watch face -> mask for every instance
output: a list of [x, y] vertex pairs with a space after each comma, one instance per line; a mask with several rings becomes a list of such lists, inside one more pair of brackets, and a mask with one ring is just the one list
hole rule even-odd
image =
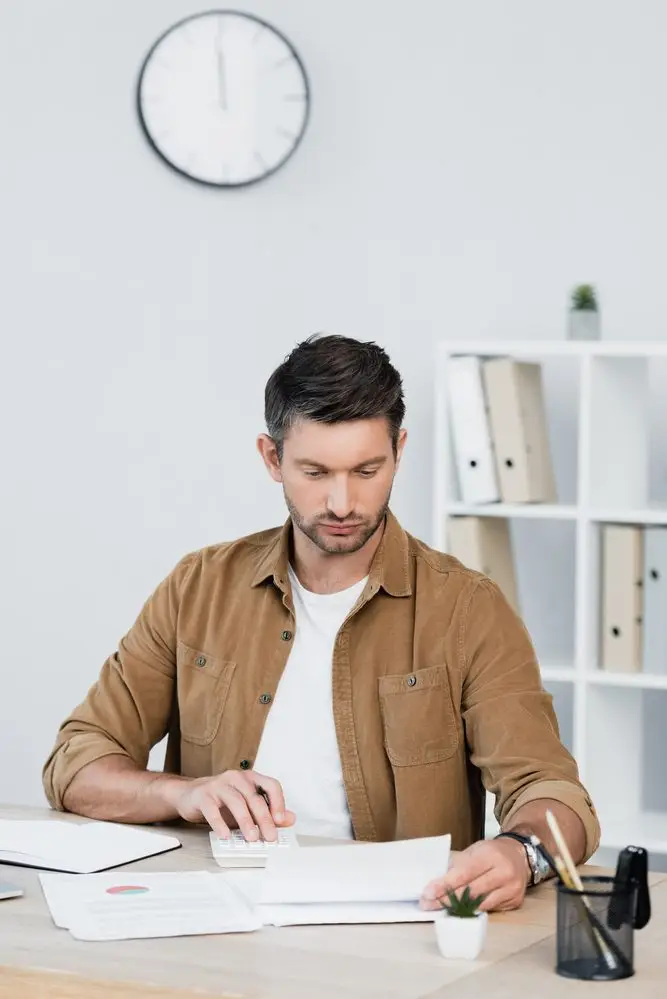
[[168, 30], [149, 51], [140, 74], [137, 96], [139, 117], [145, 134], [157, 153], [172, 167], [194, 180], [215, 186], [232, 187], [254, 183], [278, 170], [291, 156], [302, 139], [309, 116], [309, 87], [306, 72], [297, 53], [287, 39], [272, 26], [250, 15], [229, 11], [211, 11], [183, 20]]
[[549, 865], [540, 851], [540, 850], [535, 849], [536, 861], [536, 880], [540, 881], [546, 879], [552, 873]]

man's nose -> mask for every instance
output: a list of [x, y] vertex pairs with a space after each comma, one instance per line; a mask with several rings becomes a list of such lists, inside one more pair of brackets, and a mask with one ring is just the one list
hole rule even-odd
[[347, 479], [342, 477], [334, 479], [328, 498], [327, 507], [330, 512], [340, 519], [344, 519], [352, 512], [353, 504]]

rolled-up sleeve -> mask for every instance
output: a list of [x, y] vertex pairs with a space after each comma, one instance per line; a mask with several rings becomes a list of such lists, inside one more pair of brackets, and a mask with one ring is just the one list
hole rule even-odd
[[497, 586], [487, 578], [477, 581], [471, 594], [461, 641], [463, 718], [472, 763], [480, 770], [485, 788], [496, 797], [495, 817], [503, 828], [523, 805], [537, 799], [556, 799], [569, 807], [581, 818], [586, 834], [586, 860], [599, 846], [600, 826], [591, 798], [580, 781], [576, 762], [561, 742], [552, 697], [543, 687], [534, 649], [526, 629]]
[[78, 772], [89, 763], [110, 755], [122, 755], [132, 760], [140, 767], [146, 768], [150, 751], [167, 733], [172, 715], [176, 678], [176, 625], [181, 591], [198, 558], [196, 553], [185, 557], [158, 587], [146, 603], [135, 623], [119, 644], [118, 650], [106, 660], [98, 678], [83, 700], [60, 726], [54, 746], [43, 768], [43, 788], [52, 808], [64, 811], [64, 793]]

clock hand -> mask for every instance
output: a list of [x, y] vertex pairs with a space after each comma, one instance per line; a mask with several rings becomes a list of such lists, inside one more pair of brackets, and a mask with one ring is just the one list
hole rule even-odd
[[220, 105], [223, 110], [227, 110], [227, 91], [224, 55], [219, 41], [217, 49], [217, 64], [218, 86], [218, 93]]

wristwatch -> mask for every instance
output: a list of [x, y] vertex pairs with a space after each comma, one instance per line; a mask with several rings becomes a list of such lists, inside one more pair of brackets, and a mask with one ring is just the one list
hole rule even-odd
[[531, 874], [530, 887], [536, 885], [547, 878], [552, 873], [549, 865], [538, 849], [534, 846], [529, 837], [513, 832], [502, 832], [494, 838], [513, 838], [523, 845], [525, 850], [529, 867]]

